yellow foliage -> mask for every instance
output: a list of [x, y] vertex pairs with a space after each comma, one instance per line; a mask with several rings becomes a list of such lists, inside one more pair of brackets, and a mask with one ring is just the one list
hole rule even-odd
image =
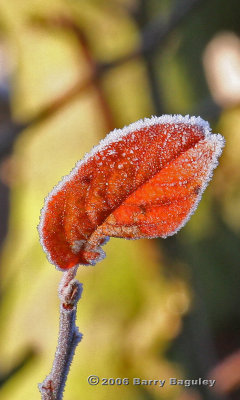
[[[61, 273], [48, 263], [39, 243], [37, 229], [40, 211], [45, 197], [52, 188], [74, 165], [88, 151], [106, 134], [107, 124], [99, 97], [99, 91], [92, 85], [85, 91], [81, 92], [50, 117], [30, 126], [21, 133], [16, 143], [13, 154], [14, 166], [11, 193], [11, 209], [10, 224], [1, 260], [3, 265], [2, 282], [4, 293], [0, 318], [2, 322], [0, 343], [1, 361], [7, 374], [30, 348], [37, 355], [8, 381], [0, 390], [0, 396], [6, 400], [28, 400], [39, 397], [37, 385], [50, 370], [57, 341], [58, 321], [58, 307], [57, 286]], [[187, 287], [178, 279], [170, 280], [163, 275], [154, 241], [128, 241], [112, 239], [106, 247], [107, 258], [95, 268], [79, 267], [78, 278], [84, 285], [84, 292], [78, 308], [78, 324], [84, 337], [77, 349], [65, 391], [65, 400], [83, 399], [129, 398], [138, 400], [144, 397], [143, 389], [136, 386], [90, 386], [87, 382], [88, 375], [95, 374], [101, 377], [119, 377], [166, 378], [179, 373], [176, 367], [164, 359], [164, 352], [169, 343], [180, 331], [182, 314], [189, 308], [189, 296]], [[80, 2], [72, 7], [69, 1], [3, 1], [0, 7], [7, 29], [6, 33], [10, 51], [15, 61], [13, 96], [13, 108], [15, 117], [24, 121], [35, 116], [46, 106], [89, 76], [90, 67], [84, 56], [84, 51], [72, 33], [53, 27], [46, 28], [35, 26], [31, 16], [49, 17], [64, 14], [76, 20], [89, 38], [94, 55], [103, 61], [108, 61], [131, 51], [138, 43], [138, 32], [136, 26], [127, 14], [114, 12], [112, 7], [99, 7], [93, 2]], [[110, 103], [117, 126], [151, 114], [152, 108], [145, 68], [139, 59], [111, 72], [104, 80], [106, 103]], [[162, 399], [169, 399], [180, 390], [167, 387], [161, 390]], [[154, 398], [159, 398], [159, 388], [147, 388]]]

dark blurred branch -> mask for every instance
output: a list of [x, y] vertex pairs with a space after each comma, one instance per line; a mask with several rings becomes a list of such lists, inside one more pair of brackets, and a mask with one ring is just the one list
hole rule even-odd
[[[155, 52], [145, 52], [142, 57], [145, 63], [150, 92], [151, 92], [151, 97], [154, 107], [154, 113], [158, 115], [163, 114], [163, 106], [161, 97], [160, 92], [160, 86], [158, 76], [155, 65], [155, 56], [156, 58]], [[138, 12], [135, 17], [141, 31], [143, 30], [144, 26], [146, 26], [148, 22], [148, 0], [140, 0], [139, 4], [139, 8]], [[160, 18], [159, 16], [158, 21], [161, 26]]]
[[[86, 58], [91, 60], [91, 73], [89, 78], [84, 82], [78, 82], [61, 96], [45, 107], [38, 114], [28, 121], [21, 123], [16, 123], [12, 121], [0, 132], [0, 159], [10, 152], [16, 137], [22, 130], [39, 123], [44, 122], [47, 118], [51, 117], [69, 102], [82, 93], [86, 91], [91, 85], [95, 85], [104, 74], [110, 70], [127, 62], [142, 56], [153, 52], [165, 43], [171, 33], [187, 18], [189, 18], [191, 13], [197, 5], [201, 5], [205, 0], [179, 0], [168, 21], [163, 25], [161, 15], [146, 26], [142, 33], [141, 46], [131, 53], [119, 58], [119, 59], [106, 63], [98, 63], [94, 62], [94, 67], [92, 57], [90, 58], [90, 54], [87, 47], [84, 43], [85, 39], [76, 23], [65, 17], [54, 18], [53, 22], [60, 27], [72, 30], [78, 38], [86, 54]], [[109, 118], [108, 123], [110, 127], [112, 123]], [[38, 19], [38, 22], [43, 23], [43, 20]], [[105, 98], [104, 100], [104, 106], [106, 106]], [[45, 19], [45, 24], [49, 21]], [[98, 98], [103, 101], [101, 97]]]
[[114, 123], [111, 111], [105, 97], [105, 94], [101, 86], [100, 76], [98, 72], [99, 68], [92, 54], [89, 43], [88, 44], [88, 39], [84, 32], [81, 28], [74, 20], [69, 18], [70, 17], [62, 16], [43, 18], [38, 16], [33, 18], [34, 27], [40, 26], [40, 28], [50, 29], [57, 28], [72, 33], [77, 40], [79, 44], [79, 53], [82, 57], [82, 52], [86, 61], [91, 78], [84, 83], [80, 83], [80, 87], [78, 87], [78, 94], [84, 89], [84, 85], [86, 82], [87, 87], [91, 85], [94, 89], [99, 105], [104, 117], [106, 125], [106, 130], [111, 131], [114, 127]]
[[141, 36], [141, 42], [140, 47], [131, 53], [116, 60], [102, 65], [102, 68], [106, 70], [120, 65], [131, 60], [149, 53], [156, 51], [159, 47], [164, 45], [166, 40], [167, 40], [172, 32], [179, 27], [179, 26], [185, 19], [189, 17], [192, 11], [194, 11], [195, 7], [203, 4], [205, 0], [178, 0], [176, 6], [173, 11], [166, 23], [163, 22], [161, 13], [143, 29]]
[[18, 362], [8, 373], [4, 375], [0, 375], [0, 387], [1, 387], [6, 384], [9, 380], [15, 378], [18, 373], [22, 371], [22, 369], [27, 367], [34, 359], [36, 356], [36, 354], [34, 350], [33, 349], [29, 349], [26, 353]]
[[162, 23], [162, 18], [159, 16], [149, 24], [143, 32], [142, 39], [141, 53], [147, 53], [155, 51], [160, 45], [162, 45], [169, 36], [181, 23], [185, 21], [185, 19], [190, 17], [190, 12], [194, 11], [195, 7], [203, 4], [205, 0], [177, 0], [176, 5], [167, 23]]
[[14, 122], [11, 118], [10, 121], [3, 123], [0, 130], [0, 159], [1, 159], [10, 153], [15, 140], [19, 133], [23, 130], [28, 128], [33, 125], [41, 123], [51, 117], [77, 96], [84, 91], [89, 88], [93, 81], [94, 77], [90, 77], [89, 79], [84, 82], [80, 82], [76, 84], [62, 95], [47, 105], [36, 115], [32, 118], [25, 122], [19, 123]]
[[[141, 36], [140, 46], [132, 52], [107, 63], [99, 63], [96, 68], [102, 72], [103, 72], [132, 60], [138, 57], [140, 57], [148, 53], [152, 53], [157, 50], [159, 46], [162, 46], [169, 37], [170, 34], [187, 18], [189, 18], [190, 14], [194, 11], [195, 7], [203, 4], [207, 0], [177, 0], [176, 5], [167, 22], [163, 22], [162, 14], [159, 14], [156, 18], [146, 25], [146, 27], [142, 29]], [[33, 22], [34, 22], [46, 27], [52, 26], [59, 27], [70, 30], [80, 39], [81, 44], [85, 43], [84, 49], [86, 47], [87, 41], [77, 23], [68, 17], [64, 16], [60, 16], [56, 17], [52, 17], [48, 18], [44, 17], [33, 17]], [[142, 0], [141, 5], [146, 11], [146, 5], [143, 4], [145, 0]]]

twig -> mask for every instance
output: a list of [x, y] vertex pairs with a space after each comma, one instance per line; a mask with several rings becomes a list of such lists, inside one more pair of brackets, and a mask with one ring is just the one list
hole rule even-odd
[[39, 386], [39, 389], [41, 393], [42, 400], [61, 400], [63, 395], [64, 388], [76, 347], [82, 338], [82, 334], [78, 330], [75, 323], [76, 317], [76, 309], [77, 303], [81, 296], [82, 290], [82, 285], [78, 281], [74, 279], [77, 271], [77, 267], [75, 267], [63, 273], [63, 276], [59, 286], [59, 297], [61, 302], [60, 307], [60, 319], [58, 343], [52, 368], [51, 372]]

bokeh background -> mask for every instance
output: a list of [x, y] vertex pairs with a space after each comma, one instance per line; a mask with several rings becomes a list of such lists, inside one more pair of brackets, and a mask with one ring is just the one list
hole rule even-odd
[[[41, 398], [36, 386], [50, 371], [57, 341], [59, 305], [56, 291], [62, 274], [49, 264], [39, 243], [37, 227], [45, 196], [60, 179], [72, 169], [76, 162], [113, 128], [119, 128], [140, 118], [167, 113], [199, 115], [210, 122], [214, 132], [220, 132], [226, 139], [226, 146], [218, 168], [195, 214], [181, 232], [169, 239], [129, 241], [112, 238], [105, 248], [107, 258], [95, 267], [79, 267], [78, 278], [85, 287], [78, 309], [78, 325], [84, 337], [76, 352], [65, 391], [65, 400], [115, 399], [144, 400], [236, 400], [240, 398], [240, 170], [240, 10], [239, 0], [30, 0], [0, 0], [0, 242], [1, 246], [0, 375], [0, 397], [4, 400], [29, 400]], [[215, 378], [217, 382], [214, 390], [204, 386], [188, 388], [166, 384], [163, 388], [148, 386], [132, 386], [132, 377], [155, 379]], [[90, 373], [108, 378], [127, 377], [130, 381], [129, 386], [91, 386], [86, 382]]]

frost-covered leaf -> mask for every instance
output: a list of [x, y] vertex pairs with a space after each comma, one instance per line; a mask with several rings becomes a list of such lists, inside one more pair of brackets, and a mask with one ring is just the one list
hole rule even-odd
[[164, 115], [165, 116], [141, 120], [122, 129], [113, 131], [76, 165], [74, 169], [56, 186], [47, 198], [42, 212], [39, 230], [43, 247], [47, 254], [50, 262], [62, 269], [67, 269], [77, 264], [94, 265], [105, 255], [101, 247], [109, 236], [130, 239], [166, 237], [175, 233], [184, 225], [194, 211], [217, 163], [217, 159], [225, 142], [221, 135], [212, 134], [208, 124], [200, 118]]

